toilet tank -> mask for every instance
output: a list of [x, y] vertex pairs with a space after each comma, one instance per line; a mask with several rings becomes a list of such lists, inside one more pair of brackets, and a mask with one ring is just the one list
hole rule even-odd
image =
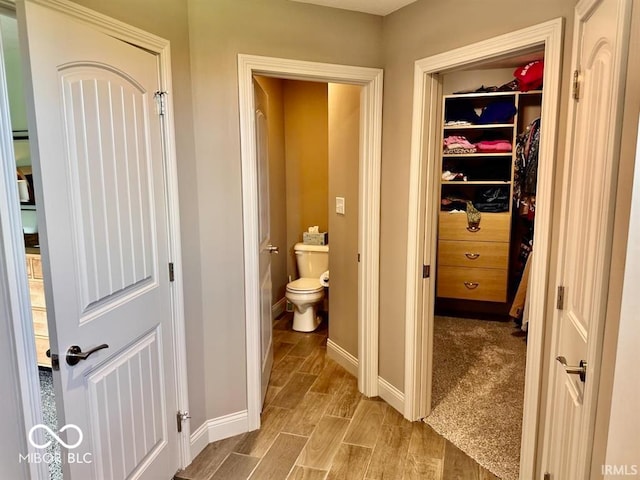
[[301, 243], [297, 243], [294, 247], [294, 252], [296, 256], [296, 261], [298, 269], [299, 278], [319, 278], [321, 274], [329, 269], [329, 245], [308, 245]]

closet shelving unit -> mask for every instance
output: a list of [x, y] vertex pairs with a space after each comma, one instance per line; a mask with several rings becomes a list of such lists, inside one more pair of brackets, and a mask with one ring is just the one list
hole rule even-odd
[[[503, 188], [508, 197], [508, 211], [494, 213], [481, 212], [480, 224], [475, 228], [468, 224], [466, 212], [453, 213], [443, 210], [439, 213], [437, 296], [443, 298], [483, 301], [504, 303], [508, 301], [508, 292], [513, 193], [517, 134], [524, 128], [526, 120], [521, 118], [522, 111], [531, 105], [541, 105], [542, 90], [525, 92], [514, 91], [500, 92], [443, 95], [441, 145], [445, 137], [452, 135], [463, 135], [470, 141], [503, 139], [511, 142], [512, 152], [458, 154], [441, 152], [441, 172], [446, 170], [467, 174], [468, 180], [440, 180], [441, 197], [458, 197], [473, 200], [477, 192], [486, 188]], [[504, 123], [460, 125], [445, 125], [446, 110], [455, 102], [467, 102], [480, 110], [496, 100], [509, 100], [517, 109], [512, 122]]]

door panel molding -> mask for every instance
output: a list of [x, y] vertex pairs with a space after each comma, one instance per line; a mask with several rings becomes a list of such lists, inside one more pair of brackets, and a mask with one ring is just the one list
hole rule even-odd
[[537, 321], [529, 323], [520, 478], [533, 478], [534, 473], [540, 404], [541, 372], [543, 362], [544, 320], [547, 303], [547, 276], [549, 263], [552, 217], [553, 182], [555, 173], [555, 156], [559, 103], [563, 24], [562, 17], [540, 24], [416, 61], [414, 71], [414, 88], [408, 220], [406, 313], [405, 322], [405, 418], [413, 421], [429, 415], [430, 407], [434, 309], [435, 301], [435, 275], [432, 267], [430, 279], [422, 279], [422, 265], [435, 265], [439, 201], [437, 197], [440, 174], [437, 170], [440, 139], [437, 128], [441, 102], [441, 74], [492, 59], [510, 56], [536, 48], [544, 49], [545, 66], [540, 149], [540, 164], [538, 172], [536, 219], [535, 243], [537, 252], [532, 259], [532, 274], [529, 282], [530, 316]]
[[380, 187], [382, 101], [383, 70], [379, 69], [330, 64], [239, 54], [238, 66], [242, 175], [245, 287], [248, 425], [251, 431], [260, 427], [260, 375], [261, 369], [259, 320], [260, 316], [258, 260], [258, 208], [253, 83], [253, 74], [293, 79], [357, 84], [362, 86], [361, 103], [360, 175], [359, 212], [359, 250], [362, 258], [359, 264], [358, 321], [360, 355], [358, 377], [359, 390], [368, 396], [376, 396], [378, 392], [378, 356]]

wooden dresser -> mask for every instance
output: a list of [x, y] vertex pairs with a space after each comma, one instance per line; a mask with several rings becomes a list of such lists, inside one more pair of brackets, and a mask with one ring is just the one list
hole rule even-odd
[[483, 213], [479, 229], [468, 229], [467, 214], [459, 213], [440, 212], [439, 225], [438, 260], [438, 280], [437, 293], [439, 297], [498, 302], [507, 302], [507, 285], [509, 261], [509, 246], [511, 218], [509, 212], [501, 213]]
[[27, 253], [26, 258], [27, 271], [32, 309], [32, 313], [35, 336], [35, 341], [38, 365], [42, 366], [51, 367], [50, 359], [46, 356], [46, 352], [49, 348], [49, 340], [47, 322], [46, 306], [44, 288], [41, 259], [40, 254], [34, 253]]

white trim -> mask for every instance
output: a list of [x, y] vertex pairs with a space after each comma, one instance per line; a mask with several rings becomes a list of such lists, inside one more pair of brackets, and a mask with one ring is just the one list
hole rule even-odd
[[245, 283], [245, 299], [248, 421], [250, 429], [257, 429], [260, 424], [261, 402], [260, 323], [257, 228], [258, 210], [253, 85], [252, 80], [254, 74], [293, 79], [356, 84], [362, 86], [361, 101], [361, 131], [359, 219], [359, 249], [361, 256], [359, 267], [358, 318], [360, 359], [358, 380], [360, 391], [369, 396], [377, 395], [378, 354], [380, 183], [382, 100], [382, 70], [378, 69], [311, 62], [238, 54], [239, 105], [241, 142]]
[[[164, 152], [165, 158], [169, 240], [170, 256], [174, 263], [175, 280], [172, 286], [172, 320], [176, 377], [171, 380], [175, 383], [178, 409], [188, 411], [188, 396], [185, 328], [178, 191], [174, 122], [173, 114], [170, 46], [168, 41], [156, 36], [66, 0], [29, 0], [36, 3], [60, 12], [113, 37], [158, 55], [160, 87], [168, 93], [167, 114], [162, 117]], [[13, 316], [26, 430], [37, 423], [41, 423], [42, 416], [39, 393], [38, 376], [33, 374], [37, 369], [31, 317], [28, 307], [29, 297], [24, 260], [24, 246], [19, 234], [22, 229], [17, 206], [9, 209], [8, 222], [2, 229], [5, 241], [9, 238], [9, 244], [5, 245], [7, 258], [7, 275], [10, 280], [10, 300], [16, 310]], [[185, 426], [178, 438], [178, 463], [184, 468], [191, 460], [189, 434], [189, 425]], [[32, 464], [32, 478], [48, 478], [45, 464], [36, 475]], [[9, 196], [15, 187], [15, 181], [7, 184], [8, 178], [0, 178]], [[8, 202], [4, 205], [12, 205], [16, 202]]]
[[284, 313], [286, 308], [286, 298], [284, 297], [279, 300], [279, 301], [272, 305], [272, 319], [275, 319], [274, 320]]
[[[437, 213], [437, 200], [427, 187], [436, 185], [436, 165], [439, 137], [436, 131], [439, 96], [439, 78], [442, 73], [499, 57], [505, 57], [539, 46], [544, 46], [545, 55], [544, 92], [542, 110], [544, 118], [541, 129], [540, 158], [547, 161], [541, 161], [538, 172], [538, 197], [545, 200], [537, 203], [535, 241], [537, 254], [533, 257], [532, 274], [529, 285], [531, 301], [531, 316], [541, 321], [531, 323], [528, 338], [528, 344], [520, 478], [532, 479], [534, 475], [544, 333], [544, 320], [547, 301], [547, 274], [549, 264], [555, 154], [559, 96], [563, 19], [560, 18], [461, 48], [416, 61], [415, 66], [409, 201], [409, 217], [407, 251], [407, 274], [405, 360], [405, 399], [404, 412], [406, 419], [415, 420], [428, 414], [430, 407], [430, 381], [429, 377], [433, 331], [433, 306], [435, 298], [435, 281], [422, 279], [421, 268], [423, 262], [435, 266], [435, 229]], [[430, 270], [434, 278], [435, 267]]]
[[212, 419], [206, 421], [194, 431], [190, 438], [191, 452], [192, 456], [191, 461], [197, 457], [204, 449], [208, 444], [243, 433], [248, 431], [248, 414], [247, 410], [241, 411]]
[[[327, 341], [327, 356], [335, 361], [346, 370], [354, 376], [357, 376], [358, 370], [358, 359], [333, 341], [329, 339]], [[377, 377], [378, 389], [378, 396], [398, 411], [402, 413], [404, 409], [404, 394], [398, 389], [381, 377]]]
[[398, 389], [381, 377], [378, 377], [379, 391], [379, 396], [390, 405], [399, 412], [403, 414], [405, 399], [405, 395]]
[[329, 339], [327, 341], [327, 356], [336, 362], [356, 378], [358, 374], [358, 366], [359, 364], [358, 359], [343, 348]]

